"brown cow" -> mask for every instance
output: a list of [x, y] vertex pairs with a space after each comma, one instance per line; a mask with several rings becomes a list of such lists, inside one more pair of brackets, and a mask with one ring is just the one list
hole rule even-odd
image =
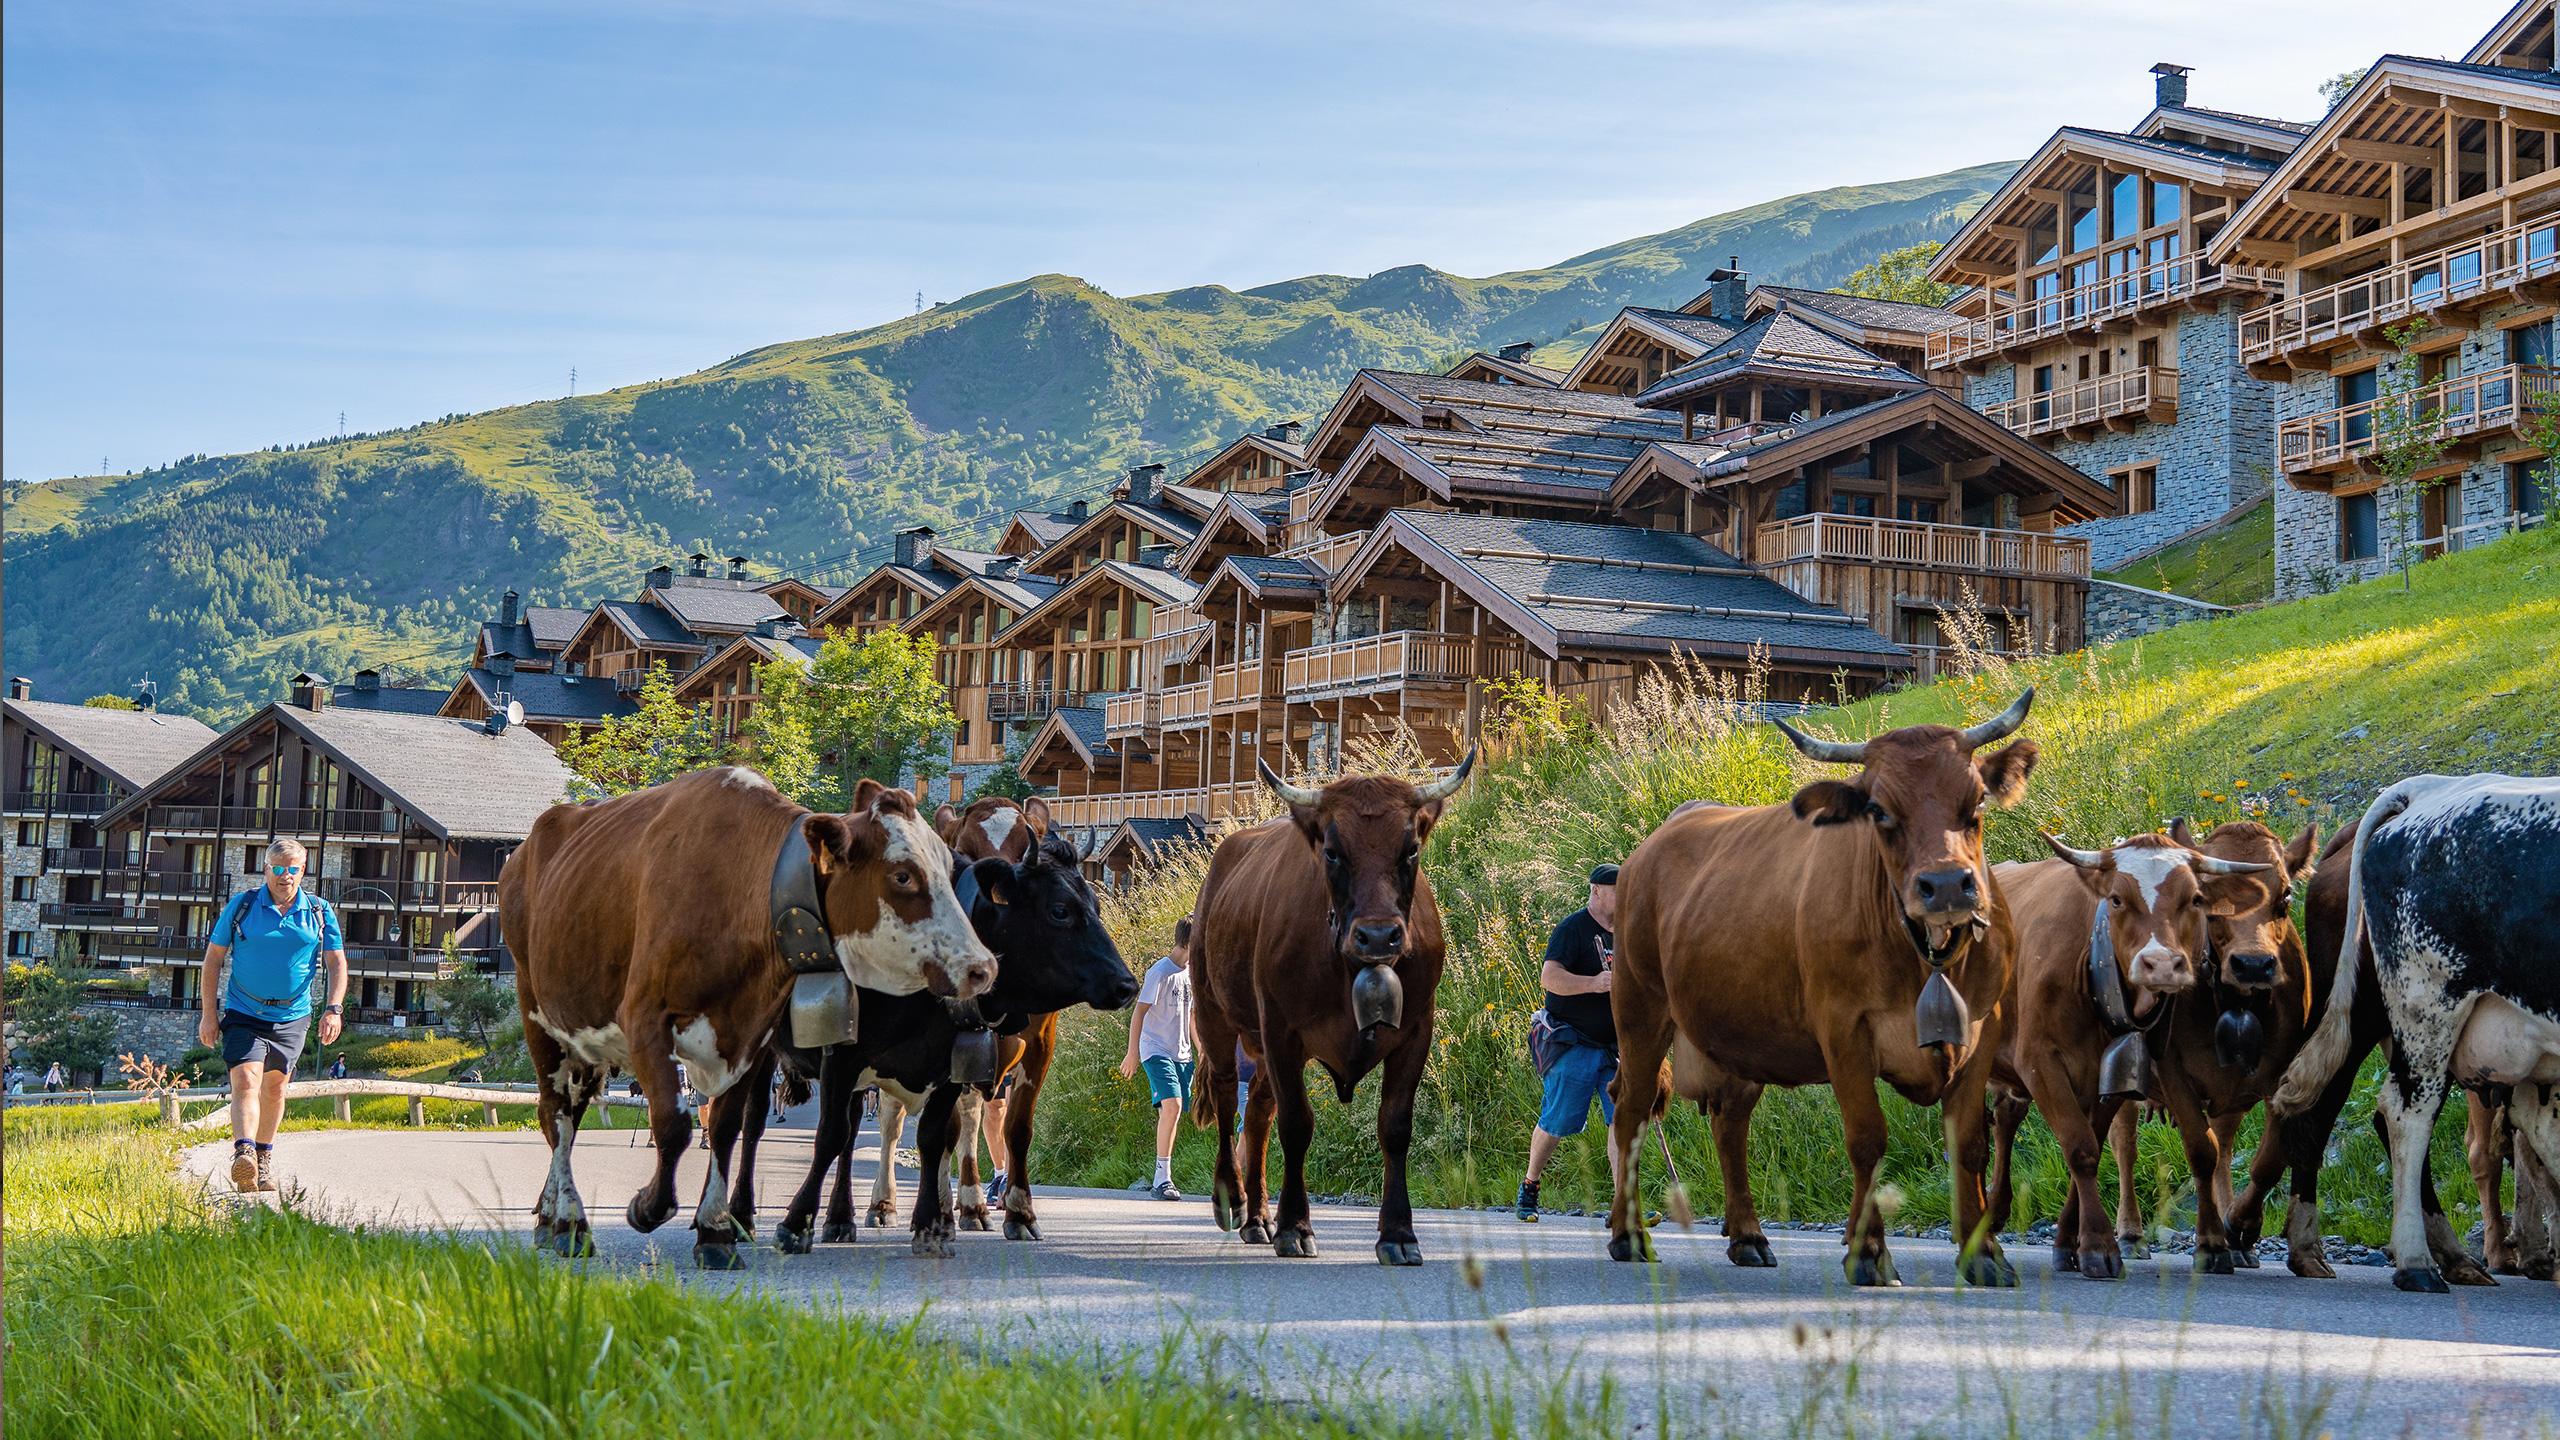
[[[2233, 1267], [2221, 1219], [2229, 1184], [2213, 1194], [2213, 1175], [2226, 1170], [2213, 1143], [2232, 1085], [2193, 1079], [2184, 1046], [2201, 1045], [2203, 1065], [2213, 1064], [2216, 1004], [2193, 1036], [2176, 1026], [2184, 1014], [2206, 1008], [2183, 1000], [2203, 988], [2217, 952], [2234, 981], [2274, 990], [2280, 977], [2290, 981], [2290, 994], [2270, 998], [2267, 1032], [2286, 1052], [2267, 1072], [2269, 1088], [2306, 1028], [2308, 967], [2288, 920], [2287, 854], [2262, 826], [2224, 826], [2216, 842], [2252, 858], [2203, 854], [2164, 836], [2142, 834], [2097, 851], [2075, 849], [2047, 836], [2059, 860], [1998, 866], [1994, 872], [2015, 913], [2019, 936], [2012, 1020], [1993, 1074], [2005, 1091], [2028, 1091], [2063, 1150], [2072, 1181], [2054, 1238], [2054, 1267], [2095, 1280], [2122, 1278], [2123, 1254], [2099, 1197], [2097, 1178], [2103, 1142], [2126, 1095], [2104, 1093], [2101, 1059], [2118, 1038], [2093, 995], [2092, 956], [2102, 903], [2112, 962], [2104, 966], [2117, 1020], [2150, 1033], [2140, 1041], [2164, 1078], [2154, 1085], [2181, 1126], [2200, 1185], [2197, 1269], [2228, 1274]], [[2010, 1148], [2022, 1108], [2010, 1103], [1999, 1108], [1992, 1225], [2006, 1222]], [[2217, 914], [2230, 949], [2212, 948]], [[2307, 830], [2296, 847], [2307, 860], [2313, 836]]]
[[[656, 1175], [628, 1206], [634, 1229], [652, 1231], [674, 1214], [673, 1170], [690, 1136], [675, 1077], [678, 1057], [689, 1063], [695, 1088], [716, 1098], [751, 1066], [786, 1007], [795, 975], [776, 946], [771, 894], [776, 859], [795, 826], [806, 839], [824, 923], [843, 969], [854, 985], [891, 994], [981, 994], [994, 980], [994, 962], [954, 898], [948, 849], [917, 813], [910, 795], [863, 780], [846, 815], [813, 814], [788, 801], [752, 769], [723, 766], [608, 800], [552, 807], [508, 860], [500, 878], [501, 916], [518, 964], [518, 994], [553, 1166], [537, 1208], [536, 1240], [573, 1254], [593, 1248], [569, 1159], [580, 1116], [615, 1068], [633, 1072], [647, 1095], [657, 1150]], [[723, 1267], [737, 1263], [725, 1181], [714, 1163], [695, 1219], [697, 1261]]]
[[[1875, 1172], [1887, 1146], [1886, 1122], [1874, 1088], [1880, 1078], [1917, 1103], [1940, 1103], [1955, 1168], [1955, 1219], [1965, 1279], [1975, 1284], [2015, 1284], [2015, 1275], [1983, 1221], [1987, 1122], [1983, 1100], [2015, 943], [2008, 908], [1982, 861], [1983, 808], [2019, 799], [2038, 754], [2032, 740], [1975, 755], [2022, 725], [2034, 698], [2030, 689], [1998, 717], [1964, 730], [1926, 724], [1892, 731], [1859, 744], [1811, 739], [1778, 721], [1787, 738], [1814, 760], [1865, 767], [1855, 779], [1815, 781], [1781, 806], [1684, 808], [1648, 837], [1622, 867], [1613, 1004], [1622, 1056], [1612, 1145], [1617, 1166], [1609, 1251], [1620, 1261], [1655, 1258], [1636, 1206], [1638, 1142], [1653, 1110], [1661, 1060], [1671, 1052], [1675, 1089], [1692, 1099], [1717, 1101], [1719, 1146], [1740, 1150], [1757, 1086], [1830, 1084], [1841, 1107], [1854, 1179], [1848, 1276], [1857, 1284], [1899, 1284], [1874, 1205]], [[1738, 1155], [1727, 1154], [1727, 1228], [1736, 1264], [1773, 1265]], [[1922, 1045], [1918, 1009], [1925, 992], [1947, 1043]], [[1964, 1014], [1945, 1002], [1952, 987]]]
[[[1444, 959], [1440, 919], [1419, 855], [1448, 798], [1462, 785], [1476, 760], [1472, 750], [1452, 775], [1423, 787], [1383, 776], [1342, 777], [1316, 791], [1285, 783], [1265, 765], [1261, 777], [1289, 807], [1289, 815], [1226, 837], [1214, 852], [1195, 910], [1192, 972], [1200, 1077], [1194, 1118], [1214, 1116], [1219, 1138], [1212, 1206], [1219, 1225], [1288, 1258], [1316, 1255], [1303, 1167], [1315, 1122], [1303, 1071], [1309, 1059], [1324, 1067], [1346, 1105], [1363, 1075], [1384, 1065], [1377, 1133], [1386, 1164], [1376, 1252], [1381, 1264], [1420, 1265], [1405, 1174], [1416, 1093], [1431, 1048], [1436, 990]], [[1276, 1109], [1285, 1158], [1276, 1228], [1265, 1207], [1266, 1144]], [[1257, 1064], [1244, 1117], [1241, 1167], [1235, 1139], [1238, 1042]]]

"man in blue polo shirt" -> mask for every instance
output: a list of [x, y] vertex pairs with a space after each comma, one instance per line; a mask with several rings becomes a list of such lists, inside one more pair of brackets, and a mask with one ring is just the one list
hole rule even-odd
[[199, 1042], [220, 1048], [230, 1077], [233, 1154], [230, 1176], [238, 1190], [274, 1190], [270, 1155], [283, 1110], [284, 1091], [310, 1028], [313, 976], [325, 964], [329, 996], [319, 1024], [321, 1044], [338, 1039], [348, 974], [340, 925], [332, 906], [302, 886], [307, 860], [302, 844], [280, 837], [267, 848], [265, 883], [232, 897], [216, 922], [204, 960]]

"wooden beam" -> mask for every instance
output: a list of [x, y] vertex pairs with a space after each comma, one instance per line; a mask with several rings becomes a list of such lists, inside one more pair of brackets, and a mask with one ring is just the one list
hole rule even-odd
[[2315, 192], [2294, 191], [2286, 195], [2283, 203], [2292, 208], [2312, 213], [2365, 218], [2380, 221], [2387, 219], [2387, 202], [2385, 198], [2320, 194]]
[[2335, 141], [2332, 147], [2339, 156], [2347, 159], [2380, 163], [2432, 164], [2441, 157], [2435, 147], [2343, 138]]

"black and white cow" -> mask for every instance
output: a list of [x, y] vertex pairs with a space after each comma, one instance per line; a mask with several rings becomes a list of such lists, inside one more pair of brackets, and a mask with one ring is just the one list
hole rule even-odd
[[2424, 775], [2398, 782], [2377, 798], [2362, 821], [2350, 863], [2348, 910], [2341, 958], [2323, 1021], [2288, 1072], [2272, 1104], [2281, 1115], [2312, 1103], [2344, 1060], [2357, 982], [2359, 931], [2368, 933], [2392, 1043], [2379, 1106], [2390, 1132], [2394, 1195], [2392, 1243], [2399, 1289], [2442, 1293], [2449, 1287], [2432, 1261], [2419, 1192], [2435, 1121], [2451, 1087], [2515, 1086], [2510, 1112], [2521, 1139], [2548, 1167], [2560, 1169], [2560, 1106], [2550, 1099], [2560, 1082], [2560, 959], [2552, 948], [2560, 929], [2560, 779], [2485, 774], [2459, 777]]

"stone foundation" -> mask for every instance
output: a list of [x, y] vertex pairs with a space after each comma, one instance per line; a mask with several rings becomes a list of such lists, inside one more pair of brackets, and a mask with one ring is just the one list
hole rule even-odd
[[2217, 618], [2236, 612], [2230, 607], [2108, 581], [2091, 581], [2086, 610], [2087, 639], [2092, 645], [2156, 632], [2191, 621]]

